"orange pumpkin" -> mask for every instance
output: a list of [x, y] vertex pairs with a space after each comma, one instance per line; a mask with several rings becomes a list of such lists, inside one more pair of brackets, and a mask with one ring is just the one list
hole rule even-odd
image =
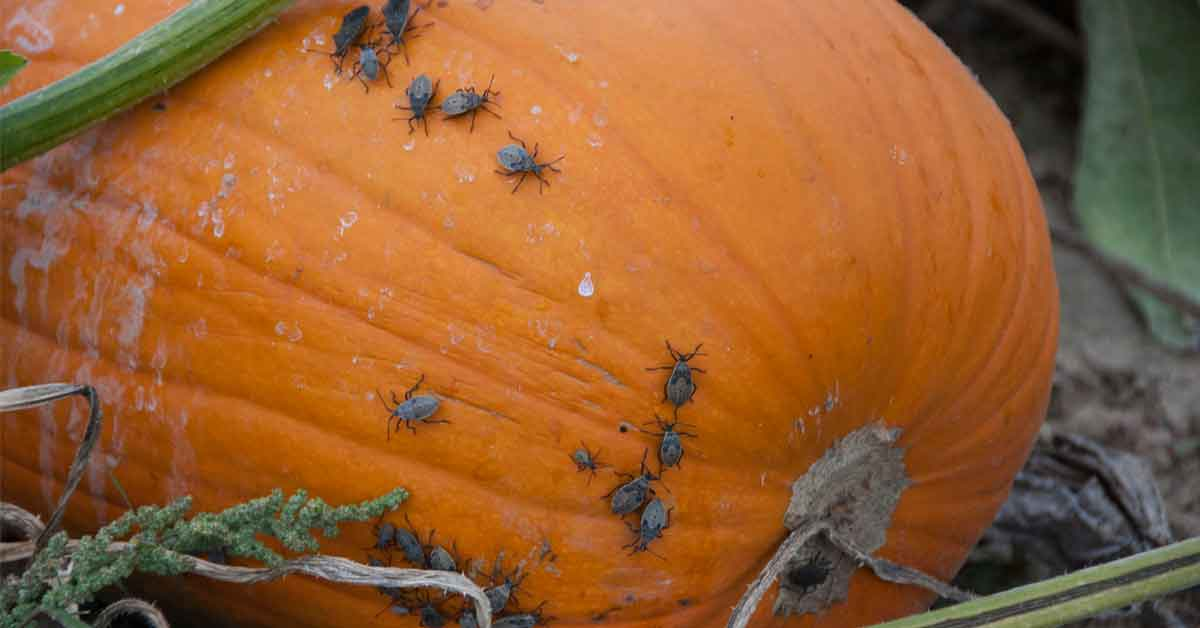
[[[326, 45], [348, 5], [301, 1], [277, 23], [176, 89], [3, 176], [3, 353], [7, 387], [55, 381], [91, 382], [102, 394], [108, 429], [67, 518], [68, 530], [90, 532], [122, 511], [105, 469], [112, 469], [137, 504], [194, 494], [198, 509], [219, 509], [276, 488], [305, 488], [333, 503], [366, 499], [400, 484], [413, 492], [404, 512], [470, 556], [525, 558], [548, 539], [558, 560], [537, 565], [525, 584], [527, 602], [546, 601], [559, 626], [590, 625], [595, 614], [626, 626], [719, 625], [782, 537], [791, 483], [838, 438], [876, 419], [900, 429], [912, 486], [903, 494], [880, 555], [949, 578], [1000, 505], [1044, 415], [1056, 342], [1057, 295], [1043, 213], [1023, 155], [1004, 117], [959, 61], [912, 15], [894, 2], [701, 2], [568, 3], [548, 2], [453, 2], [421, 13], [433, 25], [389, 66], [394, 89], [334, 79], [328, 59], [301, 49]], [[671, 412], [662, 401], [664, 338], [683, 349], [704, 342], [698, 393], [678, 416], [695, 425], [681, 469], [666, 472], [673, 524], [652, 547], [668, 560], [622, 551], [631, 534], [601, 498], [618, 481], [607, 469], [589, 486], [568, 457], [582, 439], [618, 470], [633, 470], [653, 438], [617, 427]], [[161, 1], [125, 0], [122, 14], [8, 1], [2, 42], [33, 59], [1, 97], [9, 100], [92, 61], [169, 13]], [[362, 625], [382, 604], [375, 590], [295, 578], [246, 588], [187, 578], [156, 581], [162, 603], [203, 607], [249, 625]], [[34, 511], [50, 511], [78, 439], [84, 409], [62, 404], [40, 414], [2, 415], [4, 497]], [[484, 86], [494, 73], [502, 119], [430, 120], [430, 137], [392, 120], [409, 79], [422, 72], [441, 80], [439, 100], [459, 86]], [[919, 611], [931, 595], [857, 572], [848, 602], [787, 625], [847, 627]], [[385, 415], [373, 391], [406, 388], [423, 373], [447, 423], [385, 436]], [[492, 172], [510, 131], [560, 161], [544, 194]], [[368, 527], [350, 527], [322, 550], [362, 560]], [[768, 600], [757, 617], [771, 625]]]

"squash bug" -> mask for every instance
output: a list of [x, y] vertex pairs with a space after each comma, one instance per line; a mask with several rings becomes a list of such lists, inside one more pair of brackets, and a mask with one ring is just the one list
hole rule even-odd
[[660, 474], [666, 469], [672, 467], [680, 467], [681, 459], [684, 453], [680, 436], [696, 437], [698, 435], [675, 429], [680, 425], [691, 425], [675, 420], [669, 423], [657, 415], [655, 423], [662, 432], [655, 432], [642, 429], [643, 432], [662, 438], [659, 449]]
[[630, 528], [638, 537], [624, 548], [632, 548], [630, 554], [631, 556], [640, 551], [645, 551], [661, 558], [662, 557], [650, 550], [648, 546], [651, 541], [662, 536], [662, 531], [670, 527], [670, 513], [674, 510], [664, 508], [662, 500], [655, 498], [643, 510], [638, 527], [629, 523]]
[[500, 95], [499, 91], [491, 91], [494, 80], [494, 74], [482, 94], [477, 93], [474, 86], [463, 89], [458, 89], [441, 103], [440, 107], [446, 119], [460, 116], [469, 113], [471, 114], [471, 122], [469, 132], [473, 132], [477, 111], [482, 110], [500, 118], [499, 114], [487, 108], [488, 103], [498, 104], [491, 98]]
[[464, 609], [457, 620], [460, 628], [478, 628], [478, 621], [475, 608], [469, 607]]
[[803, 594], [809, 593], [824, 582], [828, 577], [832, 569], [832, 563], [823, 555], [818, 553], [810, 557], [808, 561], [784, 573], [781, 579], [781, 586]]
[[[407, 604], [405, 590], [400, 587], [378, 586], [376, 588], [379, 593], [390, 598], [388, 605], [376, 613], [376, 617], [389, 609], [398, 614], [408, 614], [409, 610], [404, 604]], [[390, 557], [387, 563], [374, 557], [368, 555], [368, 564], [373, 567], [391, 567]]]
[[389, 441], [392, 430], [392, 420], [396, 420], [395, 429], [397, 432], [402, 421], [411, 432], [416, 433], [414, 423], [451, 423], [447, 420], [437, 420], [430, 418], [438, 409], [440, 404], [439, 400], [431, 395], [412, 396], [424, 379], [423, 373], [414, 385], [406, 391], [403, 403], [397, 398], [395, 392], [391, 392], [393, 407], [389, 407], [382, 394], [376, 391], [382, 404], [389, 413], [387, 429]]
[[364, 91], [369, 92], [369, 86], [366, 80], [376, 81], [381, 71], [384, 75], [388, 86], [391, 87], [390, 76], [387, 70], [387, 66], [390, 62], [390, 54], [386, 62], [381, 60], [378, 52], [379, 48], [377, 42], [370, 42], [359, 45], [360, 51], [359, 58], [352, 67], [352, 79], [357, 78], [364, 87]]
[[412, 525], [407, 513], [406, 512], [405, 519], [408, 524], [408, 529], [402, 528], [398, 526], [394, 527], [394, 545], [399, 548], [406, 561], [419, 567], [424, 567], [426, 561], [425, 557], [424, 548], [415, 529]]
[[586, 471], [590, 471], [587, 483], [590, 487], [590, 482], [595, 476], [597, 471], [601, 468], [609, 467], [609, 465], [599, 462], [598, 458], [602, 449], [598, 449], [592, 453], [581, 440], [581, 447], [573, 452], [570, 457], [575, 464], [578, 472]]
[[547, 623], [554, 617], [545, 617], [542, 612], [542, 608], [545, 606], [546, 602], [544, 601], [534, 609], [527, 613], [520, 613], [506, 616], [499, 618], [492, 624], [494, 628], [532, 628], [537, 625]]
[[496, 173], [506, 176], [511, 176], [519, 173], [520, 177], [512, 190], [514, 194], [525, 179], [527, 175], [532, 174], [539, 180], [539, 194], [542, 193], [542, 188], [551, 184], [542, 176], [542, 170], [546, 169], [556, 172], [562, 172], [552, 165], [565, 158], [563, 155], [549, 162], [537, 163], [536, 158], [539, 151], [539, 146], [536, 142], [532, 155], [528, 152], [525, 143], [509, 131], [509, 137], [521, 145], [509, 144], [497, 152], [497, 158], [503, 169], [496, 169]]
[[670, 401], [675, 407], [676, 416], [680, 406], [692, 400], [697, 388], [692, 376], [693, 371], [705, 373], [703, 369], [689, 365], [688, 361], [695, 357], [707, 355], [700, 352], [703, 343], [697, 345], [691, 353], [686, 354], [676, 351], [667, 340], [666, 345], [671, 357], [675, 360], [675, 364], [647, 368], [646, 371], [663, 370], [670, 370], [671, 374], [664, 386], [664, 401]]
[[607, 498], [611, 496], [611, 509], [613, 513], [622, 516], [626, 515], [635, 511], [645, 502], [648, 494], [654, 494], [654, 490], [649, 483], [660, 478], [651, 474], [645, 463], [648, 450], [644, 450], [639, 476], [621, 473], [630, 480], [619, 486], [603, 497]]
[[380, 551], [387, 551], [394, 542], [394, 537], [396, 528], [391, 522], [382, 522], [382, 513], [379, 521], [373, 527], [373, 532], [377, 538], [374, 545], [365, 549], [372, 549]]
[[[407, 66], [409, 62], [404, 39], [408, 32], [431, 25], [431, 23], [418, 27], [410, 21], [421, 11], [422, 7], [418, 6], [414, 12], [409, 13], [411, 3], [410, 0], [388, 0], [381, 10], [384, 16], [384, 23], [391, 38], [387, 44], [388, 48], [394, 46], [401, 50]], [[411, 37], [416, 37], [420, 34], [415, 34]]]
[[422, 74], [413, 79], [406, 91], [409, 102], [409, 107], [396, 106], [397, 109], [409, 111], [411, 115], [407, 118], [397, 118], [393, 120], [407, 120], [410, 129], [409, 134], [413, 133], [415, 129], [413, 121], [417, 120], [423, 123], [426, 135], [428, 136], [428, 119], [426, 115], [426, 111], [440, 84], [440, 78], [437, 83], [432, 82], [427, 75]]
[[[490, 579], [493, 585], [483, 591], [491, 605], [494, 614], [502, 613], [511, 600], [515, 600], [518, 594], [517, 589], [527, 576], [519, 566], [512, 574], [504, 575], [501, 570], [499, 558], [497, 558]], [[498, 580], [500, 584], [495, 584]]]
[[434, 570], [452, 572], [458, 571], [457, 567], [458, 563], [455, 557], [457, 553], [456, 543], [453, 554], [440, 545], [433, 546], [429, 553], [428, 562], [428, 568]]
[[331, 52], [304, 49], [308, 52], [316, 52], [328, 55], [333, 60], [335, 67], [335, 74], [339, 76], [342, 74], [342, 64], [351, 47], [362, 35], [367, 29], [370, 8], [366, 5], [360, 5], [343, 16], [341, 24], [337, 32], [333, 36], [335, 50]]
[[425, 628], [443, 628], [446, 623], [446, 619], [440, 610], [436, 607], [427, 592], [422, 600], [418, 601], [422, 604], [418, 610], [420, 621], [419, 625]]

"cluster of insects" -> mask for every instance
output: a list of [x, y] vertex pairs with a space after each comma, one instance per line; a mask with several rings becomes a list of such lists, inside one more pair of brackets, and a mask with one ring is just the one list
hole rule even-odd
[[[468, 561], [459, 556], [456, 542], [449, 547], [433, 542], [437, 531], [432, 528], [424, 541], [406, 513], [404, 527], [382, 520], [373, 527], [374, 544], [367, 550], [384, 554], [386, 560], [368, 553], [368, 563], [372, 566], [392, 566], [396, 556], [404, 563], [420, 569], [463, 573]], [[502, 628], [533, 628], [554, 618], [544, 615], [545, 600], [528, 611], [520, 609], [520, 588], [527, 575], [520, 564], [510, 572], [503, 570], [502, 557], [497, 557], [489, 574], [475, 574], [484, 582], [477, 582], [490, 602], [493, 615], [492, 625]], [[420, 625], [427, 628], [442, 628], [452, 617], [463, 628], [478, 626], [475, 608], [471, 602], [443, 594], [439, 596], [428, 589], [415, 590], [380, 586], [378, 592], [389, 599], [388, 603], [377, 615], [389, 610], [396, 615], [418, 615]]]
[[[649, 450], [644, 450], [641, 465], [637, 473], [617, 473], [623, 481], [603, 497], [609, 499], [611, 512], [622, 518], [641, 510], [638, 523], [627, 523], [636, 538], [624, 547], [632, 554], [643, 551], [656, 555], [649, 547], [650, 543], [661, 536], [670, 525], [670, 518], [673, 508], [667, 508], [657, 496], [651, 482], [660, 481], [665, 471], [670, 468], [681, 468], [681, 461], [684, 454], [682, 436], [695, 438], [699, 435], [678, 429], [686, 424], [677, 420], [679, 407], [691, 401], [697, 389], [692, 373], [705, 371], [689, 365], [689, 360], [702, 355], [699, 344], [692, 352], [686, 354], [676, 351], [667, 340], [666, 346], [675, 363], [666, 366], [650, 367], [647, 371], [666, 370], [672, 371], [664, 385], [664, 400], [674, 405], [673, 419], [669, 422], [656, 414], [655, 421], [645, 423], [655, 425], [659, 431], [637, 428], [642, 432], [659, 438], [658, 454], [659, 466], [657, 475], [645, 465]], [[610, 467], [599, 460], [600, 450], [593, 452], [582, 441], [580, 447], [569, 456], [579, 472], [589, 472], [588, 485], [600, 469]]]
[[[369, 81], [377, 81], [381, 73], [390, 88], [391, 84], [388, 66], [397, 51], [403, 54], [407, 65], [409, 61], [405, 40], [419, 37], [418, 31], [432, 24], [416, 25], [413, 20], [423, 8], [419, 6], [410, 12], [412, 0], [388, 0], [381, 9], [382, 20], [373, 23], [370, 18], [371, 9], [366, 5], [357, 6], [344, 15], [340, 27], [333, 35], [334, 51], [306, 50], [328, 55], [333, 62], [335, 75], [342, 76], [346, 58], [354, 47], [360, 51], [351, 68], [351, 77], [358, 80], [369, 93]], [[425, 74], [418, 74], [405, 90], [407, 106], [397, 104], [395, 108], [409, 112], [408, 116], [393, 119], [407, 121], [410, 136], [420, 124], [428, 137], [428, 113], [439, 109], [445, 119], [470, 117], [469, 133], [473, 132], [478, 112], [483, 111], [501, 119], [501, 115], [488, 106], [500, 106], [496, 99], [500, 92], [493, 89], [494, 75], [481, 93], [472, 85], [457, 89], [439, 103], [433, 103], [441, 80], [433, 81]], [[509, 136], [516, 142], [503, 147], [495, 154], [501, 167], [494, 172], [507, 177], [519, 177], [512, 190], [514, 195], [529, 174], [538, 179], [540, 193], [551, 184], [542, 173], [546, 170], [560, 172], [553, 164], [564, 159], [565, 154], [547, 162], [537, 162], [539, 146], [536, 142], [532, 154], [524, 141], [517, 138], [509, 130]], [[374, 35], [381, 26], [384, 34]]]

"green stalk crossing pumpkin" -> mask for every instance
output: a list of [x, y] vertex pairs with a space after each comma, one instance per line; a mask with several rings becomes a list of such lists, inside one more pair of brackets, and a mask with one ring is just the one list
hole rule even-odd
[[[502, 2], [432, 4], [417, 20], [431, 23], [388, 67], [395, 88], [334, 78], [329, 58], [302, 51], [325, 46], [351, 4], [300, 2], [272, 26], [177, 88], [2, 176], [0, 330], [6, 387], [65, 380], [95, 384], [104, 402], [108, 429], [65, 522], [74, 534], [90, 532], [122, 511], [106, 470], [111, 468], [138, 505], [192, 494], [199, 509], [219, 509], [276, 488], [305, 488], [333, 503], [365, 499], [402, 484], [414, 495], [402, 511], [467, 557], [529, 559], [522, 603], [545, 601], [556, 625], [718, 626], [782, 538], [792, 483], [839, 438], [875, 420], [898, 429], [909, 479], [878, 555], [950, 578], [1002, 502], [1045, 412], [1056, 341], [1057, 297], [1044, 216], [1024, 158], [1005, 118], [964, 67], [918, 20], [894, 2]], [[170, 13], [166, 2], [126, 0], [123, 12], [16, 0], [0, 11], [0, 43], [32, 58], [0, 98], [4, 102], [54, 80], [111, 50]], [[375, 590], [292, 577], [274, 584], [236, 587], [185, 576], [152, 584], [168, 610], [195, 606], [245, 625], [365, 625], [384, 603]], [[620, 427], [674, 411], [663, 399], [665, 338], [684, 351], [703, 341], [694, 399], [678, 410], [690, 433], [681, 465], [655, 484], [672, 517], [650, 553], [622, 550], [634, 537], [603, 497], [649, 451], [653, 471], [657, 438]], [[50, 411], [3, 415], [3, 498], [44, 514], [53, 507], [81, 431], [83, 410], [64, 403]], [[761, 625], [854, 626], [922, 610], [932, 596], [858, 570], [845, 602], [801, 619], [772, 619], [766, 602], [755, 619]], [[420, 72], [442, 82], [435, 103], [462, 87], [495, 81], [497, 112], [469, 122], [432, 112], [428, 132], [409, 133], [403, 88]], [[403, 426], [388, 438], [376, 390], [404, 392], [422, 374], [446, 424]], [[538, 164], [564, 154], [546, 188], [493, 173], [510, 133], [541, 149]], [[365, 525], [323, 545], [323, 551], [362, 560], [372, 535]], [[581, 441], [604, 452], [592, 483], [569, 459]], [[377, 624], [415, 625], [416, 619], [386, 615]]]

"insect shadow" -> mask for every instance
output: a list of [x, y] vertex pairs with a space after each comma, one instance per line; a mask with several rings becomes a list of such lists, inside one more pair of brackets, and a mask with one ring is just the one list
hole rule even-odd
[[497, 154], [497, 158], [503, 169], [496, 169], [495, 173], [507, 176], [511, 176], [519, 173], [520, 177], [512, 191], [514, 195], [528, 174], [533, 174], [539, 181], [539, 194], [542, 193], [543, 186], [550, 186], [549, 182], [542, 176], [542, 170], [546, 169], [556, 172], [562, 172], [552, 165], [565, 158], [565, 154], [549, 162], [537, 163], [536, 158], [539, 151], [539, 145], [535, 142], [535, 147], [531, 155], [527, 150], [526, 144], [509, 131], [508, 136], [521, 144], [510, 144], [502, 148]]

